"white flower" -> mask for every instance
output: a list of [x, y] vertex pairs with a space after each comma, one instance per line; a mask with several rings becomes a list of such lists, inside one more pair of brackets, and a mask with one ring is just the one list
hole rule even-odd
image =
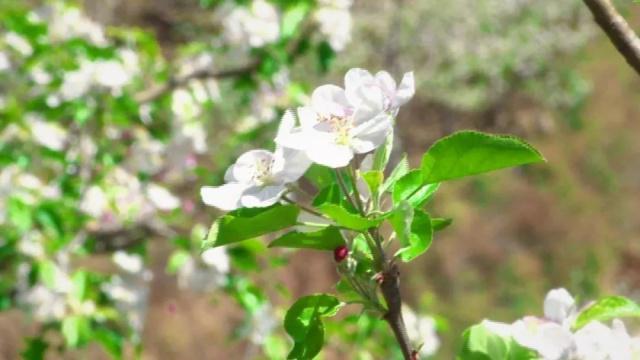
[[36, 142], [50, 149], [58, 151], [62, 150], [67, 140], [67, 131], [60, 126], [52, 122], [48, 122], [34, 116], [28, 116], [27, 121], [29, 124], [33, 138]]
[[215, 290], [223, 284], [225, 278], [225, 274], [219, 272], [217, 268], [208, 266], [198, 261], [194, 257], [189, 257], [179, 269], [177, 274], [178, 286], [182, 289], [188, 289], [200, 292], [207, 292]]
[[[629, 346], [625, 348], [620, 346], [625, 339], [621, 337], [617, 337], [614, 333], [612, 329], [598, 321], [594, 321], [589, 323], [575, 333], [574, 337], [575, 345], [575, 350], [573, 354], [573, 358], [584, 360], [602, 360], [617, 359], [615, 360], [631, 359]], [[613, 356], [615, 352], [618, 356]], [[626, 354], [621, 353], [626, 351]]]
[[201, 254], [201, 258], [204, 263], [208, 266], [215, 269], [217, 271], [222, 274], [227, 274], [230, 270], [230, 259], [226, 251], [223, 247], [217, 247], [215, 248], [210, 248], [206, 250]]
[[104, 191], [99, 186], [95, 185], [91, 185], [85, 192], [80, 202], [80, 209], [87, 214], [95, 218], [99, 218], [109, 210], [109, 202], [107, 197]]
[[38, 284], [19, 296], [18, 301], [32, 309], [34, 318], [40, 321], [45, 322], [55, 320], [62, 320], [66, 314], [66, 294], [55, 291], [43, 285]]
[[[300, 151], [277, 146], [275, 152], [264, 150], [251, 150], [241, 155], [233, 166], [229, 167], [225, 175], [226, 184], [218, 187], [202, 187], [201, 196], [205, 204], [216, 207], [222, 210], [233, 210], [243, 207], [267, 207], [277, 202], [286, 189], [286, 184], [291, 183], [299, 179], [310, 165], [309, 159]], [[295, 119], [291, 112], [286, 112], [282, 119], [278, 134], [290, 132], [294, 125]]]
[[33, 52], [33, 49], [29, 42], [23, 37], [14, 32], [9, 32], [5, 34], [5, 40], [7, 44], [18, 52], [22, 55], [26, 57], [30, 56]]
[[83, 61], [78, 69], [65, 73], [64, 78], [59, 90], [62, 98], [68, 101], [81, 97], [88, 92], [92, 85], [94, 77], [94, 69], [93, 64], [87, 61]]
[[415, 84], [413, 72], [406, 72], [398, 86], [395, 81], [387, 71], [380, 71], [373, 75], [368, 71], [358, 68], [353, 68], [348, 71], [345, 76], [345, 90], [346, 96], [352, 104], [357, 104], [367, 101], [369, 97], [366, 93], [372, 88], [379, 89], [382, 93], [384, 98], [383, 109], [396, 115], [399, 107], [405, 104], [412, 98], [415, 93]]
[[408, 337], [414, 346], [421, 346], [419, 352], [420, 358], [434, 355], [440, 346], [440, 340], [437, 335], [436, 330], [436, 324], [434, 318], [427, 316], [420, 316], [415, 313], [408, 306], [403, 306], [402, 311]]
[[231, 43], [238, 44], [248, 44], [252, 47], [261, 47], [278, 39], [280, 31], [278, 14], [274, 6], [263, 0], [254, 0], [251, 4], [249, 8], [241, 7], [235, 7], [230, 14], [226, 15], [223, 23], [226, 37]]
[[147, 271], [143, 271], [143, 276], [127, 275], [123, 277], [116, 275], [112, 277], [110, 281], [102, 285], [102, 289], [114, 302], [119, 311], [125, 313], [129, 325], [139, 334], [143, 331], [147, 307], [149, 291], [149, 282], [151, 279]]
[[304, 151], [311, 160], [319, 164], [334, 168], [344, 167], [349, 164], [354, 155], [370, 152], [383, 143], [392, 130], [392, 117], [383, 111], [384, 98], [381, 90], [373, 87], [363, 88], [356, 105], [349, 101], [344, 89], [334, 85], [324, 85], [317, 88], [312, 95], [312, 107], [300, 107], [297, 112], [302, 126], [287, 133], [282, 133], [276, 138], [276, 142], [284, 146]]
[[22, 237], [18, 243], [18, 250], [22, 253], [28, 256], [38, 259], [43, 258], [45, 254], [44, 248], [42, 244], [43, 238], [42, 234], [34, 230], [27, 233]]
[[127, 70], [122, 63], [114, 60], [109, 60], [107, 61], [100, 61], [95, 63], [93, 71], [94, 71], [95, 81], [100, 85], [108, 88], [113, 91], [118, 92], [123, 87], [128, 84], [131, 79], [131, 75]]
[[112, 256], [112, 260], [123, 270], [133, 274], [140, 273], [144, 270], [144, 261], [141, 255], [135, 254], [131, 254], [121, 250], [115, 252]]
[[571, 321], [576, 312], [576, 306], [575, 301], [566, 289], [562, 288], [550, 290], [545, 298], [544, 305], [544, 314], [545, 318], [559, 324], [569, 326], [568, 322]]
[[320, 1], [321, 5], [313, 16], [319, 25], [319, 31], [328, 38], [328, 42], [333, 50], [341, 52], [351, 40], [352, 22], [352, 18], [349, 9], [351, 6], [351, 0], [345, 1]]
[[8, 70], [11, 68], [11, 63], [8, 55], [4, 52], [1, 52], [0, 50], [0, 72]]
[[170, 191], [163, 187], [156, 184], [151, 183], [146, 187], [147, 196], [154, 206], [160, 210], [168, 211], [176, 209], [180, 206], [180, 199], [171, 193]]
[[48, 22], [49, 36], [52, 42], [59, 42], [74, 38], [83, 38], [91, 42], [96, 45], [106, 45], [107, 41], [102, 26], [85, 15], [78, 9], [78, 8], [55, 4], [57, 5], [48, 9], [41, 20]]
[[545, 360], [559, 360], [565, 358], [569, 353], [573, 345], [573, 338], [570, 330], [556, 323], [546, 321], [533, 317], [526, 317], [521, 320], [516, 321], [512, 326], [512, 332], [514, 340], [523, 346], [534, 350], [544, 357]]

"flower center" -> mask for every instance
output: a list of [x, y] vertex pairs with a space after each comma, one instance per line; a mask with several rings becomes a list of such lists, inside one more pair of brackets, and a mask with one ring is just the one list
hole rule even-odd
[[270, 159], [265, 158], [261, 158], [256, 161], [255, 166], [255, 171], [253, 177], [255, 183], [260, 186], [264, 186], [268, 185], [273, 182], [273, 178], [271, 173], [273, 161]]
[[335, 142], [340, 145], [349, 145], [351, 138], [351, 131], [353, 128], [352, 121], [350, 116], [341, 117], [335, 116], [331, 116], [331, 117], [323, 119], [323, 122], [325, 122], [331, 127], [331, 131], [335, 134]]

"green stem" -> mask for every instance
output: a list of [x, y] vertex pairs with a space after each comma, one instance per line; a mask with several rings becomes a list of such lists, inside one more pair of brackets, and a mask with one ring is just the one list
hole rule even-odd
[[324, 216], [320, 213], [302, 204], [296, 202], [289, 198], [285, 195], [283, 195], [282, 198], [285, 202], [299, 206], [302, 210], [306, 211], [311, 214], [317, 216], [322, 217]]

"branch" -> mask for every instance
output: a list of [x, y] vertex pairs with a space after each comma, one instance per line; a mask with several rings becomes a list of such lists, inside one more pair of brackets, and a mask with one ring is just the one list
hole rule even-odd
[[383, 273], [383, 280], [381, 286], [381, 290], [388, 307], [387, 311], [384, 315], [384, 318], [388, 323], [394, 334], [403, 354], [405, 360], [416, 360], [415, 353], [410, 344], [402, 315], [402, 302], [399, 285], [399, 272], [397, 264], [391, 264]]
[[640, 40], [636, 34], [623, 17], [619, 14], [610, 0], [583, 0], [592, 13], [595, 20], [630, 66], [640, 75]]
[[168, 92], [186, 85], [192, 80], [215, 79], [221, 79], [235, 77], [251, 73], [259, 67], [261, 61], [256, 60], [248, 64], [235, 68], [217, 71], [213, 71], [209, 69], [200, 69], [181, 77], [172, 77], [165, 83], [159, 84], [135, 94], [135, 100], [140, 103], [144, 103], [152, 101], [158, 98]]
[[[252, 61], [245, 65], [234, 68], [223, 70], [213, 71], [209, 69], [200, 69], [186, 75], [179, 77], [171, 77], [166, 83], [158, 84], [140, 92], [135, 95], [135, 100], [140, 103], [144, 103], [152, 101], [158, 98], [168, 92], [186, 85], [192, 80], [219, 79], [231, 78], [240, 76], [250, 74], [258, 70], [263, 61], [263, 57]], [[306, 37], [312, 35], [316, 25], [305, 23], [299, 36], [287, 44], [286, 50], [287, 56], [291, 59], [301, 54], [304, 50]]]

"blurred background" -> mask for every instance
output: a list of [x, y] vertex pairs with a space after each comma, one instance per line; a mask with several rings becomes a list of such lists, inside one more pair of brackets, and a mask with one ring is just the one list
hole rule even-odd
[[[395, 153], [406, 152], [412, 165], [417, 166], [425, 150], [438, 138], [463, 128], [524, 137], [546, 156], [548, 163], [447, 183], [429, 206], [434, 215], [454, 218], [454, 224], [437, 236], [428, 253], [403, 269], [402, 291], [407, 305], [434, 330], [426, 346], [434, 359], [453, 359], [463, 329], [485, 318], [510, 322], [524, 314], [541, 314], [543, 295], [553, 287], [567, 287], [581, 302], [614, 292], [640, 301], [640, 177], [639, 156], [640, 81], [593, 22], [582, 1], [528, 0], [377, 0], [259, 1], [177, 0], [0, 1], [0, 310], [0, 359], [75, 358], [214, 359], [283, 359], [290, 345], [280, 323], [285, 310], [297, 296], [331, 290], [338, 279], [330, 253], [268, 250], [260, 238], [200, 256], [199, 243], [218, 212], [200, 203], [199, 187], [220, 183], [225, 169], [241, 153], [254, 147], [269, 147], [282, 111], [305, 103], [314, 87], [326, 83], [342, 84], [342, 75], [351, 67], [390, 71], [398, 81], [405, 71], [415, 71], [417, 94], [398, 114]], [[397, 359], [388, 330], [370, 317], [359, 318], [355, 307], [339, 320], [328, 321], [327, 343], [321, 359]], [[640, 7], [621, 0], [616, 5], [633, 26], [640, 29]]]

